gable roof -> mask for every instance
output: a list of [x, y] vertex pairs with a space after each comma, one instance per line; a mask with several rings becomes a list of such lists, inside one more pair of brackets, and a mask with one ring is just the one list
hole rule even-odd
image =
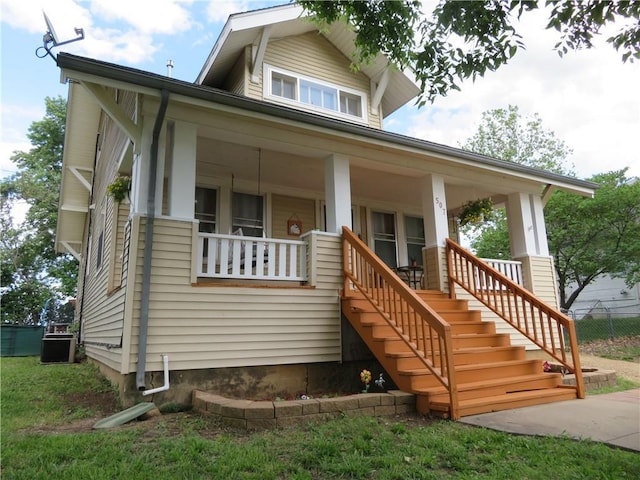
[[[221, 33], [196, 80], [197, 84], [207, 85], [220, 88], [246, 45], [258, 44], [265, 28], [269, 27], [269, 38], [273, 39], [304, 34], [310, 32], [317, 32], [318, 28], [311, 17], [307, 16], [302, 7], [294, 4], [284, 5], [231, 15], [228, 19]], [[384, 55], [378, 55], [372, 62], [361, 65], [360, 71], [375, 82], [379, 81], [385, 70], [389, 69], [389, 82], [381, 103], [384, 118], [417, 96], [420, 90], [412, 79], [392, 65]], [[348, 59], [352, 58], [355, 35], [345, 22], [334, 22], [327, 30], [320, 33]]]

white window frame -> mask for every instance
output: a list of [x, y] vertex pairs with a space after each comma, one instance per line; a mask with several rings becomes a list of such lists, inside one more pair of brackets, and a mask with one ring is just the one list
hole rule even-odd
[[[273, 102], [291, 106], [298, 108], [302, 107], [306, 110], [325, 115], [332, 116], [360, 123], [368, 123], [368, 98], [366, 93], [346, 87], [334, 84], [315, 78], [299, 74], [283, 69], [266, 64], [264, 64], [263, 79], [263, 97]], [[311, 82], [325, 88], [336, 90], [337, 93], [335, 101], [337, 110], [330, 109], [304, 102], [301, 99], [300, 86], [300, 80]], [[273, 74], [289, 78], [295, 80], [295, 88], [294, 99], [289, 98], [272, 94], [272, 82]], [[355, 97], [360, 98], [361, 116], [353, 115], [348, 113], [344, 113], [340, 111], [342, 93], [347, 99]]]

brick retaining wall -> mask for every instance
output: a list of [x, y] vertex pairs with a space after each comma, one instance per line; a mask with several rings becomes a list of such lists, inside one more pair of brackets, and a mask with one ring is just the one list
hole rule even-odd
[[[283, 401], [258, 401], [233, 399], [194, 389], [192, 396], [193, 408], [197, 411], [218, 416], [225, 425], [237, 428], [254, 430], [298, 425], [308, 422], [320, 422], [345, 415], [388, 416], [415, 412], [415, 395], [396, 390], [385, 393], [371, 393], [329, 398]], [[592, 372], [583, 372], [585, 390], [588, 391], [603, 387], [616, 385], [616, 372], [611, 370], [599, 370]], [[563, 377], [564, 385], [575, 385], [575, 375], [569, 374]]]
[[[582, 372], [586, 392], [608, 386], [614, 387], [617, 383], [616, 372], [612, 370], [605, 370], [600, 369], [590, 372]], [[575, 385], [575, 376], [572, 374], [568, 374], [563, 377], [563, 384], [568, 385]]]
[[281, 427], [302, 424], [308, 422], [319, 422], [345, 415], [388, 416], [415, 412], [415, 395], [396, 390], [385, 393], [368, 393], [341, 397], [284, 401], [257, 401], [232, 399], [201, 391], [193, 390], [193, 408], [198, 411], [219, 416], [225, 425], [245, 429], [260, 429]]

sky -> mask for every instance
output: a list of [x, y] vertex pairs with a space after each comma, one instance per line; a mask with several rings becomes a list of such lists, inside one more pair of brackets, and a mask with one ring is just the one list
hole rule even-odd
[[[539, 114], [544, 128], [554, 132], [573, 152], [568, 161], [579, 178], [628, 167], [628, 176], [640, 176], [640, 62], [623, 64], [619, 54], [602, 39], [596, 40], [594, 49], [569, 53], [560, 58], [553, 48], [558, 39], [557, 32], [545, 30], [545, 12], [529, 13], [517, 28], [527, 46], [509, 64], [473, 82], [463, 82], [460, 92], [453, 92], [420, 109], [410, 103], [385, 120], [384, 129], [459, 148], [477, 129], [484, 111], [516, 105], [524, 118]], [[26, 135], [31, 123], [44, 117], [44, 97], [67, 96], [67, 86], [60, 83], [60, 72], [51, 57], [39, 58], [46, 28], [42, 12], [46, 11], [61, 41], [75, 38], [74, 28], [84, 28], [85, 39], [53, 49], [166, 75], [168, 59], [174, 62], [172, 77], [194, 82], [229, 14], [285, 3], [287, 1], [155, 0], [48, 0], [1, 0], [0, 5], [1, 82], [0, 93], [0, 178], [16, 170], [9, 158], [13, 152], [31, 148]]]

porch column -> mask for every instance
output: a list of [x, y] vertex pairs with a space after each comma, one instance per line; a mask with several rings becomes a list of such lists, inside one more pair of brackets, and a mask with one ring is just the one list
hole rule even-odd
[[555, 271], [553, 260], [549, 253], [542, 201], [541, 195], [521, 193], [509, 194], [507, 204], [507, 218], [510, 241], [511, 255], [513, 259], [522, 262], [524, 287], [554, 307], [558, 307], [559, 301]]
[[167, 167], [169, 171], [168, 182], [168, 214], [172, 217], [194, 219], [195, 184], [196, 178], [196, 160], [197, 126], [186, 122], [176, 122], [168, 128], [169, 143], [171, 150], [169, 154]]
[[542, 201], [541, 196], [522, 193], [513, 193], [508, 196], [507, 209], [507, 215], [510, 239], [511, 239], [511, 253], [514, 258], [530, 255], [545, 256], [549, 255]]
[[[146, 215], [148, 208], [148, 199], [150, 167], [150, 157], [151, 147], [155, 117], [151, 116], [144, 116], [143, 120], [141, 148], [136, 150], [140, 152], [134, 155], [132, 170], [132, 185], [130, 194], [131, 208], [132, 213], [137, 214]], [[162, 211], [163, 183], [164, 169], [166, 128], [163, 127], [159, 140], [158, 158], [156, 180], [155, 211], [155, 215], [160, 215]]]
[[425, 288], [446, 291], [448, 287], [446, 265], [446, 255], [445, 242], [449, 235], [444, 178], [437, 175], [429, 174], [422, 178], [422, 206], [424, 222], [425, 244], [423, 251], [424, 280]]
[[348, 158], [341, 155], [333, 154], [325, 159], [325, 193], [326, 215], [326, 231], [333, 233], [341, 233], [342, 226], [347, 226], [352, 230], [350, 177], [349, 162]]

